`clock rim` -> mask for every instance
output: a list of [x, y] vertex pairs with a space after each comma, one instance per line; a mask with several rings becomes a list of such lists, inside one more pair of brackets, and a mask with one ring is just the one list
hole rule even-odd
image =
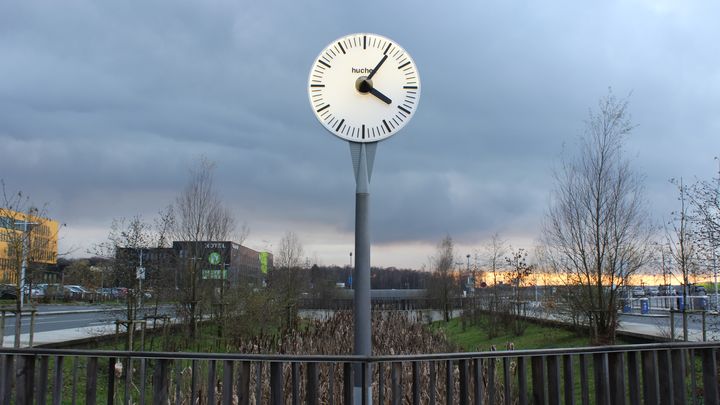
[[[418, 107], [422, 88], [419, 70], [411, 54], [402, 46], [398, 42], [380, 34], [365, 32], [357, 32], [355, 33], [347, 34], [337, 38], [326, 45], [321, 50], [314, 59], [310, 67], [306, 84], [308, 99], [311, 110], [316, 119], [324, 129], [336, 137], [348, 142], [367, 143], [380, 142], [392, 137], [405, 128], [415, 115]], [[312, 94], [310, 84], [311, 84], [313, 69], [320, 59], [324, 52], [334, 44], [346, 38], [361, 35], [373, 36], [391, 42], [401, 48], [411, 62], [415, 69], [417, 78], [417, 90], [415, 104], [412, 112], [406, 121], [396, 130], [380, 138], [362, 139], [349, 139], [328, 127], [318, 115], [313, 105]]]

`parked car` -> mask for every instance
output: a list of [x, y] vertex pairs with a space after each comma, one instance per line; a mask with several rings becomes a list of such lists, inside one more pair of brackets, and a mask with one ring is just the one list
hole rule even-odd
[[17, 299], [17, 295], [16, 288], [14, 285], [8, 284], [0, 284], [0, 299], [4, 299], [13, 300]]
[[632, 291], [632, 295], [634, 298], [643, 297], [645, 296], [645, 292], [643, 288], [639, 286], [635, 287], [633, 287], [631, 291]]
[[658, 294], [661, 296], [673, 296], [677, 295], [677, 293], [674, 287], [670, 285], [662, 285], [658, 287]]
[[645, 290], [645, 295], [648, 296], [656, 296], [660, 295], [659, 292], [659, 288], [657, 287], [646, 287]]
[[30, 291], [30, 296], [33, 298], [44, 298], [46, 294], [45, 293], [45, 289], [44, 289], [40, 287], [33, 287]]

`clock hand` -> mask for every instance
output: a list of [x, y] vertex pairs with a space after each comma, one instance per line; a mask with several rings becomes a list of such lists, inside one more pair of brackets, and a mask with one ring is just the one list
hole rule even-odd
[[380, 68], [387, 58], [387, 55], [384, 55], [383, 57], [370, 74], [367, 78], [367, 80], [370, 80], [375, 75], [379, 68]]
[[390, 99], [382, 93], [373, 87], [370, 87], [369, 92], [376, 97], [387, 104], [391, 104], [392, 103], [391, 99]]

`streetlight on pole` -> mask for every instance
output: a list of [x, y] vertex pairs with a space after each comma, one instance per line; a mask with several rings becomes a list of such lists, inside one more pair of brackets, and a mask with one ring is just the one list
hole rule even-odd
[[[471, 278], [471, 282], [470, 291], [471, 292], [474, 294], [475, 286], [475, 280], [474, 273], [473, 273]], [[467, 261], [467, 273], [470, 274], [470, 254], [468, 254], [466, 255]]]
[[350, 260], [349, 269], [349, 273], [348, 277], [346, 281], [348, 281], [348, 288], [351, 288], [352, 286], [351, 278], [353, 270], [353, 259], [352, 261], [353, 251], [349, 252]]

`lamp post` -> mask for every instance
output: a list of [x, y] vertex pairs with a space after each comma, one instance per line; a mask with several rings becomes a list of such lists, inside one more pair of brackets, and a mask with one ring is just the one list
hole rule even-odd
[[345, 280], [348, 281], [349, 281], [348, 286], [348, 288], [352, 288], [351, 277], [353, 270], [353, 259], [352, 261], [353, 251], [349, 252], [350, 261], [349, 266], [349, 274], [347, 279]]
[[[471, 280], [470, 293], [471, 291], [474, 295], [475, 286], [475, 282], [474, 271], [471, 277]], [[467, 273], [470, 274], [470, 254], [468, 254], [466, 255], [467, 261]]]

